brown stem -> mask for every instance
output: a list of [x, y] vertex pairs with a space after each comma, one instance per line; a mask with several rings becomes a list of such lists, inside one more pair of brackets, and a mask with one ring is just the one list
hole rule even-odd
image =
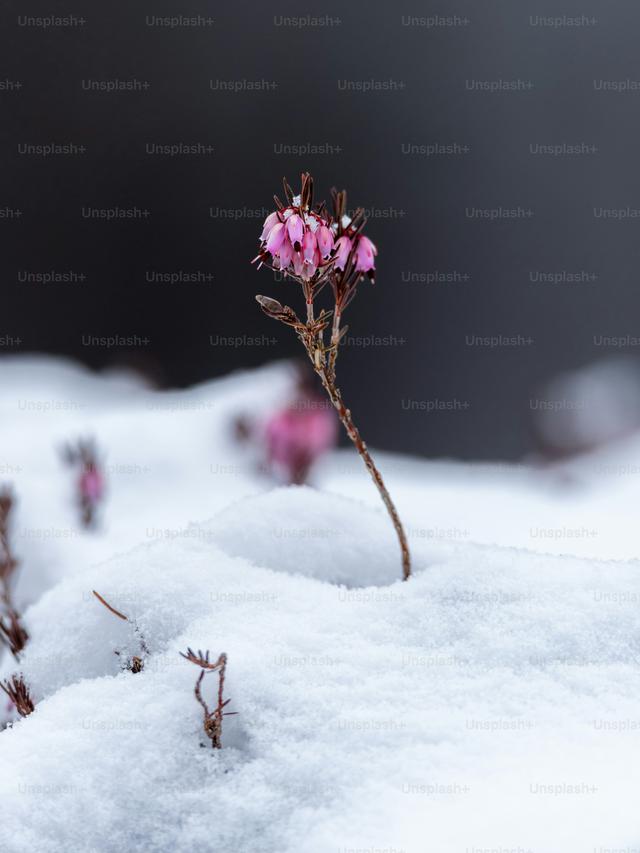
[[365, 443], [352, 419], [351, 411], [345, 406], [341, 393], [335, 382], [335, 377], [333, 371], [325, 365], [324, 360], [319, 365], [315, 355], [315, 349], [311, 340], [304, 342], [312, 363], [348, 435], [362, 459], [378, 490], [395, 528], [401, 549], [402, 557], [403, 581], [408, 580], [411, 575], [411, 565], [409, 548], [406, 534], [393, 501], [385, 485], [381, 474], [374, 462]]
[[307, 323], [313, 323], [314, 319], [313, 299], [310, 285], [305, 282], [303, 290], [305, 296], [307, 311]]
[[336, 306], [333, 317], [331, 340], [331, 347], [328, 360], [328, 371], [330, 376], [335, 376], [335, 366], [338, 356], [339, 338], [339, 334], [341, 315]]

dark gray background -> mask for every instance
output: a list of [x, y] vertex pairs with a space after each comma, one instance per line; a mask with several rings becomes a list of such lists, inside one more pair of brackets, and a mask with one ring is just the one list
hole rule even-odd
[[[340, 355], [342, 388], [370, 443], [391, 449], [463, 457], [517, 457], [530, 448], [530, 397], [551, 375], [607, 355], [593, 337], [638, 333], [636, 268], [640, 219], [601, 219], [599, 209], [640, 209], [637, 165], [640, 130], [640, 89], [623, 92], [600, 89], [598, 81], [640, 80], [638, 45], [640, 10], [636, 2], [531, 3], [495, 0], [416, 3], [241, 3], [85, 2], [75, 4], [19, 2], [2, 4], [2, 78], [21, 85], [0, 90], [2, 170], [0, 234], [3, 305], [0, 326], [5, 351], [41, 351], [69, 354], [95, 367], [129, 359], [149, 370], [165, 385], [181, 385], [299, 352], [292, 334], [261, 315], [252, 297], [259, 291], [296, 303], [296, 288], [250, 266], [261, 221], [245, 212], [268, 207], [285, 173], [293, 183], [302, 169], [313, 171], [319, 195], [334, 185], [348, 188], [351, 202], [375, 209], [367, 232], [380, 248], [377, 284], [364, 284], [347, 318], [354, 335], [392, 336], [389, 345], [351, 346]], [[117, 222], [83, 218], [81, 209], [114, 207], [149, 209], [149, 217]], [[109, 93], [83, 90], [82, 80], [148, 80], [146, 91]], [[57, 14], [85, 17], [81, 27], [20, 26], [18, 16]], [[84, 145], [85, 153], [45, 157], [20, 153], [19, 145], [48, 143]], [[212, 154], [170, 157], [146, 153], [146, 144], [212, 145]], [[148, 25], [147, 15], [211, 16], [213, 25], [169, 28]], [[83, 273], [85, 281], [44, 284], [18, 281], [21, 271]], [[167, 284], [145, 280], [150, 272], [199, 272], [214, 278], [200, 283]], [[137, 335], [149, 342], [133, 348], [84, 345], [87, 336]], [[274, 81], [278, 86], [260, 91], [212, 91], [209, 81]], [[403, 154], [403, 146], [435, 144], [466, 147], [459, 154]], [[233, 347], [212, 344], [218, 336], [264, 335], [277, 341]], [[469, 208], [520, 209], [515, 218], [488, 221], [469, 216]], [[280, 26], [282, 16], [332, 16], [331, 26]], [[598, 150], [556, 156], [531, 153], [535, 145], [576, 145]], [[394, 81], [391, 91], [343, 91], [342, 81]], [[406, 26], [406, 16], [458, 15], [454, 25]], [[407, 411], [407, 401], [459, 401], [454, 411]], [[473, 81], [522, 81], [517, 91], [487, 92], [468, 88]], [[470, 346], [471, 336], [519, 336], [520, 345]], [[331, 145], [330, 153], [304, 155], [278, 153], [280, 145]], [[586, 16], [582, 26], [540, 26], [538, 16]], [[538, 272], [586, 274], [579, 283], [531, 281]], [[449, 282], [404, 281], [437, 270], [463, 280]], [[235, 219], [210, 214], [235, 208], [244, 212]]]

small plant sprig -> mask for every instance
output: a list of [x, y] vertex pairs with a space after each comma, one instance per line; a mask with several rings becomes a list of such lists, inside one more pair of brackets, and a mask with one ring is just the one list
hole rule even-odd
[[0, 687], [7, 695], [21, 717], [26, 717], [34, 711], [35, 705], [32, 699], [27, 686], [22, 675], [13, 674], [11, 678], [0, 682]]
[[80, 512], [81, 521], [83, 526], [88, 529], [93, 528], [96, 523], [98, 507], [104, 496], [104, 476], [101, 468], [95, 443], [92, 439], [79, 439], [74, 443], [68, 443], [62, 449], [62, 458], [66, 464], [79, 470], [76, 488], [77, 490], [76, 498]]
[[9, 605], [5, 607], [6, 613], [0, 616], [0, 642], [7, 646], [16, 660], [19, 660], [20, 654], [24, 648], [29, 638], [29, 634], [22, 624], [19, 614]]
[[9, 527], [10, 517], [15, 502], [11, 488], [6, 485], [0, 488], [0, 643], [7, 646], [17, 661], [28, 640], [29, 636], [21, 621], [20, 616], [13, 603], [11, 588], [12, 578], [18, 564], [12, 553], [9, 534]]
[[[93, 594], [102, 605], [113, 614], [120, 619], [127, 622], [132, 625], [139, 642], [142, 653], [138, 656], [134, 655], [126, 659], [124, 663], [123, 668], [135, 674], [143, 671], [145, 660], [149, 656], [149, 651], [144, 638], [135, 622], [112, 606], [96, 591], [92, 590]], [[115, 651], [116, 656], [120, 656], [120, 651]]]
[[[333, 214], [329, 213], [324, 202], [313, 206], [313, 180], [308, 172], [301, 175], [301, 193], [295, 196], [285, 178], [284, 185], [287, 205], [274, 195], [277, 208], [265, 221], [260, 240], [260, 252], [254, 260], [301, 284], [306, 306], [306, 320], [301, 320], [293, 309], [270, 297], [257, 294], [256, 299], [266, 315], [293, 328], [302, 343], [313, 366], [350, 439], [361, 457], [378, 490], [396, 531], [401, 551], [403, 580], [411, 576], [411, 562], [407, 537], [397, 511], [381, 475], [344, 402], [336, 378], [336, 365], [339, 347], [349, 327], [341, 326], [343, 314], [356, 295], [358, 285], [365, 275], [374, 281], [376, 246], [362, 233], [367, 219], [361, 207], [355, 211], [353, 218], [348, 217], [346, 192], [332, 190]], [[315, 299], [328, 283], [332, 291], [334, 305], [331, 311], [323, 309], [315, 315]], [[325, 333], [330, 328], [329, 342], [325, 342]]]
[[[195, 697], [203, 709], [204, 717], [203, 725], [205, 733], [210, 740], [213, 748], [222, 749], [222, 727], [223, 717], [236, 714], [238, 712], [227, 712], [223, 710], [231, 700], [224, 700], [223, 696], [227, 657], [223, 652], [215, 663], [210, 663], [210, 654], [208, 650], [204, 653], [199, 649], [197, 655], [191, 648], [187, 648], [187, 654], [180, 652], [181, 656], [190, 662], [200, 667], [201, 671], [194, 689]], [[202, 696], [201, 685], [205, 675], [212, 672], [218, 672], [217, 705], [212, 711]]]
[[0, 486], [0, 583], [2, 586], [2, 592], [5, 592], [11, 577], [17, 566], [17, 562], [12, 555], [9, 538], [9, 518], [14, 505], [14, 500], [11, 488], [7, 485]]

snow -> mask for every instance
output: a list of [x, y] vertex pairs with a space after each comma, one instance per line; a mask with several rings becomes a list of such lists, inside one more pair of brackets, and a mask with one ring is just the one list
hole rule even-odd
[[319, 492], [308, 487], [279, 489], [230, 506], [204, 528], [205, 534], [218, 544], [227, 554], [244, 558], [251, 564], [274, 570], [304, 575], [337, 584], [360, 586], [392, 583], [398, 576], [398, 559], [388, 559], [395, 546], [395, 532], [383, 510], [366, 509], [340, 496]]
[[[257, 459], [231, 439], [230, 419], [242, 412], [256, 416], [285, 399], [292, 373], [281, 364], [174, 393], [152, 392], [130, 377], [97, 377], [62, 362], [16, 359], [1, 364], [0, 401], [3, 477], [12, 480], [20, 501], [13, 536], [21, 560], [19, 589], [31, 638], [19, 666], [37, 702], [36, 712], [0, 733], [0, 849], [13, 853], [230, 850], [290, 853], [519, 851], [567, 853], [640, 848], [635, 806], [640, 773], [638, 566], [634, 544], [637, 477], [619, 473], [640, 458], [638, 438], [551, 469], [424, 462], [376, 453], [409, 530], [415, 575], [403, 584], [397, 542], [373, 487], [350, 453], [340, 450], [314, 478], [316, 487], [274, 488], [257, 470]], [[110, 494], [98, 532], [78, 530], [68, 471], [61, 466], [54, 448], [71, 435], [94, 433], [107, 454]], [[222, 750], [211, 750], [193, 692], [198, 669], [178, 655], [188, 647], [229, 655], [225, 693], [236, 716], [224, 718]], [[121, 670], [121, 661], [141, 650], [134, 626], [113, 616], [92, 595], [94, 589], [135, 623], [150, 652], [141, 674]], [[46, 412], [16, 408], [16, 394], [33, 401], [73, 401], [83, 406]], [[218, 682], [215, 673], [204, 678], [205, 696], [212, 697]], [[14, 660], [0, 660], [5, 676], [17, 669]], [[117, 471], [124, 464], [140, 467], [136, 474]], [[47, 539], [23, 531], [49, 530]]]

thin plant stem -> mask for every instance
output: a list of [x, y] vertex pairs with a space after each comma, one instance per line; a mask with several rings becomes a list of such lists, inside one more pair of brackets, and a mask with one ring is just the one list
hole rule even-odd
[[310, 286], [308, 283], [305, 283], [304, 288], [304, 294], [306, 302], [307, 314], [307, 323], [313, 323], [314, 319], [314, 315], [313, 298]]
[[335, 376], [335, 366], [338, 356], [339, 338], [339, 334], [341, 315], [336, 306], [333, 317], [331, 340], [331, 346], [328, 359], [328, 371], [331, 376]]
[[410, 553], [406, 534], [394, 503], [387, 489], [382, 476], [373, 459], [353, 420], [351, 412], [344, 403], [340, 389], [336, 386], [335, 375], [330, 363], [327, 367], [323, 359], [319, 366], [316, 351], [311, 340], [304, 340], [305, 346], [315, 371], [319, 377], [326, 392], [335, 408], [348, 436], [352, 442], [370, 474], [373, 481], [376, 486], [393, 524], [400, 544], [402, 559], [403, 581], [408, 580], [411, 575], [411, 566]]

